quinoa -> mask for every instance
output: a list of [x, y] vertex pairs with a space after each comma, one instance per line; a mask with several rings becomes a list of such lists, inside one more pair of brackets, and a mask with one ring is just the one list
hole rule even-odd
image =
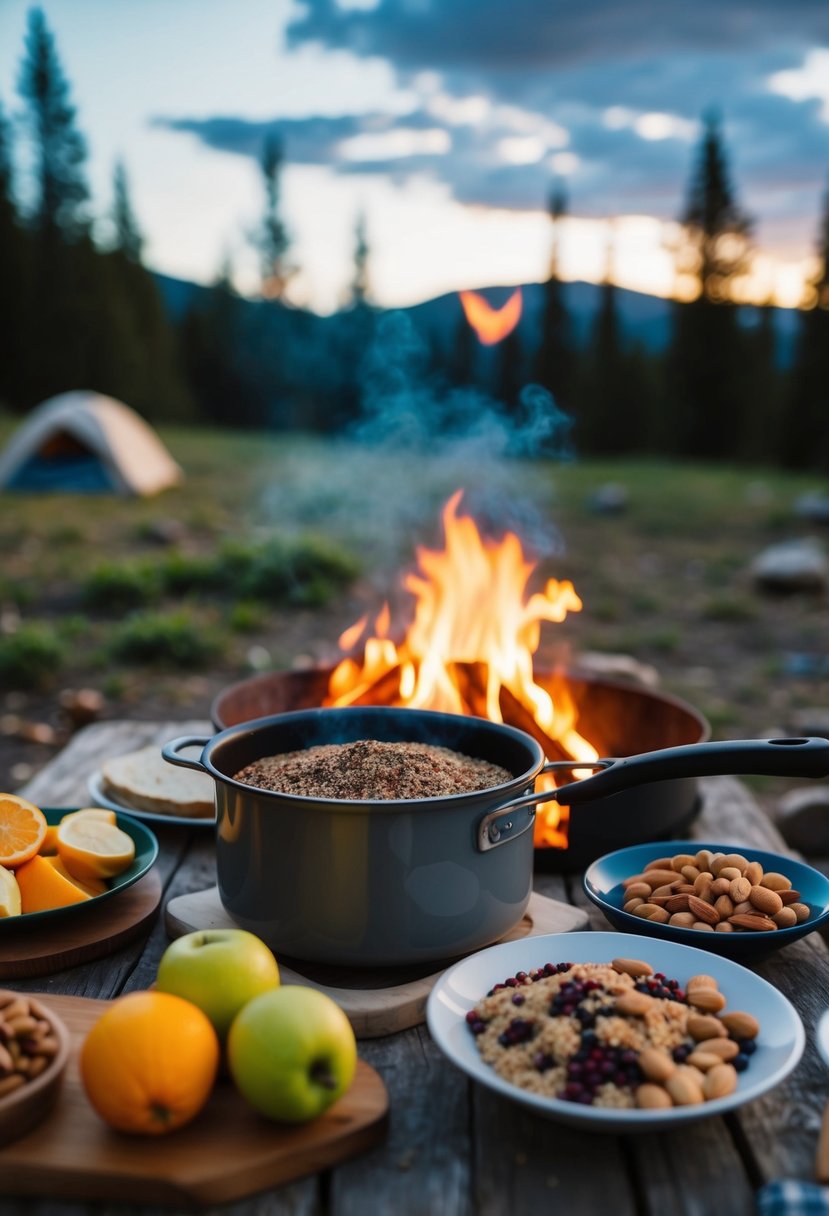
[[[635, 1108], [637, 1090], [646, 1078], [638, 1063], [639, 1053], [653, 1047], [669, 1055], [676, 1065], [683, 1065], [696, 1048], [703, 1048], [688, 1032], [688, 1017], [694, 1012], [678, 982], [658, 973], [636, 978], [605, 963], [549, 963], [528, 973], [520, 972], [494, 987], [465, 1017], [482, 1059], [503, 1079], [535, 1094], [598, 1107]], [[634, 1017], [616, 1009], [619, 998], [628, 993], [641, 993], [650, 998], [643, 1013]], [[741, 1042], [739, 1055], [733, 1060], [735, 1070], [744, 1071], [755, 1045]]]
[[314, 797], [365, 800], [391, 800], [432, 798], [483, 789], [502, 784], [514, 775], [501, 766], [444, 747], [414, 742], [387, 742], [365, 739], [343, 744], [325, 744], [262, 758], [244, 767], [234, 775], [234, 779], [261, 789]]

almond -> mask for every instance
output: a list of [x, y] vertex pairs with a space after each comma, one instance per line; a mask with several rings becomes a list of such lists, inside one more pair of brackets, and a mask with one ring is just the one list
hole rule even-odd
[[678, 1071], [667, 1080], [665, 1087], [675, 1106], [684, 1106], [700, 1104], [704, 1101], [704, 1095], [702, 1087], [694, 1078], [685, 1073], [681, 1073]]
[[670, 868], [680, 873], [684, 865], [696, 865], [696, 859], [694, 855], [686, 854], [677, 854], [671, 859]]
[[749, 912], [745, 913], [737, 913], [728, 918], [728, 922], [734, 926], [753, 931], [773, 931], [777, 929], [777, 925], [770, 917], [763, 915], [758, 912]]
[[763, 876], [763, 870], [762, 865], [758, 862], [751, 862], [746, 868], [744, 872], [744, 877], [748, 878], [749, 882], [753, 885], [759, 884]]
[[790, 889], [793, 883], [785, 876], [779, 873], [773, 872], [768, 872], [760, 881], [760, 885], [773, 891], [777, 892]]
[[810, 910], [807, 904], [801, 903], [794, 903], [789, 905], [795, 912], [799, 923], [800, 923], [810, 918]]
[[723, 1063], [722, 1057], [714, 1052], [708, 1052], [704, 1050], [697, 1049], [688, 1056], [687, 1063], [704, 1073], [708, 1072], [712, 1068]]
[[653, 969], [650, 964], [642, 960], [623, 958], [617, 958], [612, 961], [611, 965], [613, 969], [622, 974], [626, 974], [635, 979], [645, 976], [649, 976], [653, 974]]
[[737, 868], [742, 876], [749, 865], [748, 858], [738, 853], [726, 854], [725, 862], [726, 866]]
[[720, 877], [714, 880], [711, 886], [711, 896], [715, 899], [724, 894], [729, 894], [731, 881], [721, 873]]
[[700, 874], [694, 882], [694, 892], [698, 897], [708, 900], [714, 879], [706, 872]]
[[739, 1052], [739, 1044], [733, 1039], [722, 1037], [718, 1037], [705, 1040], [703, 1051], [707, 1054], [715, 1054], [721, 1059], [727, 1061], [732, 1060]]
[[727, 921], [724, 921], [715, 926], [715, 931], [720, 932], [733, 932], [733, 925]]
[[727, 920], [729, 916], [733, 915], [734, 909], [734, 905], [732, 900], [726, 893], [718, 897], [715, 902], [714, 907], [718, 913], [721, 920]]
[[775, 891], [761, 885], [754, 885], [751, 890], [749, 900], [757, 910], [771, 917], [783, 907], [781, 897]]
[[629, 914], [634, 912], [636, 908], [645, 902], [642, 898], [637, 897], [626, 902], [623, 906], [623, 910]]
[[675, 894], [670, 897], [664, 906], [670, 914], [678, 912], [687, 912], [689, 909], [689, 896], [686, 894]]
[[695, 863], [700, 871], [710, 871], [711, 867], [711, 862], [713, 855], [710, 850], [702, 849], [696, 854]]
[[668, 898], [674, 894], [674, 888], [673, 884], [663, 884], [652, 891], [652, 896], [657, 897], [664, 897]]
[[[662, 1049], [650, 1047], [640, 1051], [637, 1062], [643, 1074], [648, 1080], [663, 1083], [676, 1071], [677, 1065], [668, 1052]], [[721, 1062], [718, 1057], [712, 1057], [717, 1062]]]
[[717, 981], [712, 977], [706, 974], [698, 974], [689, 978], [686, 984], [686, 992], [690, 993], [696, 988], [701, 988], [718, 989]]
[[687, 993], [687, 1002], [695, 1008], [708, 1013], [716, 1013], [726, 1007], [726, 999], [719, 990], [699, 987]]
[[697, 1042], [705, 1041], [727, 1035], [727, 1028], [720, 1018], [711, 1015], [701, 1014], [689, 1014], [687, 1021], [688, 1034]]
[[663, 857], [652, 860], [644, 868], [644, 872], [647, 873], [654, 870], [663, 870], [667, 871], [673, 869], [671, 857]]
[[646, 872], [642, 880], [648, 882], [653, 889], [663, 885], [670, 885], [681, 880], [681, 876], [673, 870], [654, 869]]
[[622, 1016], [643, 1016], [653, 1006], [653, 998], [641, 992], [635, 991], [627, 991], [618, 996], [615, 1003], [615, 1012]]
[[748, 901], [752, 886], [751, 882], [745, 877], [740, 877], [732, 881], [729, 885], [729, 889], [728, 893], [734, 904], [738, 904], [742, 902]]
[[711, 1100], [729, 1095], [737, 1088], [738, 1075], [733, 1065], [725, 1062], [720, 1062], [707, 1071], [703, 1081], [703, 1093], [706, 1100]]
[[758, 1020], [751, 1014], [743, 1011], [732, 1011], [721, 1016], [720, 1020], [728, 1032], [736, 1039], [752, 1039], [756, 1037], [760, 1028]]
[[715, 928], [713, 924], [700, 920], [695, 920], [691, 927], [697, 931], [707, 931], [714, 932]]
[[723, 866], [720, 870], [718, 877], [727, 880], [729, 883], [734, 880], [742, 877], [742, 873], [740, 869], [732, 866]]
[[632, 883], [626, 887], [626, 895], [628, 899], [636, 897], [640, 897], [647, 900], [652, 893], [652, 889], [651, 885], [644, 881]]
[[660, 911], [659, 906], [648, 902], [643, 902], [634, 911], [634, 915], [641, 917], [647, 920], [654, 911]]
[[712, 925], [718, 923], [720, 916], [713, 906], [697, 896], [692, 895], [688, 897], [689, 901], [689, 906], [688, 910], [699, 920]]
[[726, 855], [720, 852], [712, 854], [710, 870], [714, 877], [718, 876], [720, 871], [726, 864]]
[[631, 885], [636, 883], [645, 882], [646, 880], [643, 874], [637, 874], [622, 880], [621, 885], [626, 891]]
[[692, 883], [699, 877], [702, 872], [696, 865], [686, 865], [681, 868], [680, 874], [687, 882]]
[[748, 899], [739, 903], [735, 903], [734, 914], [753, 913], [757, 911]]
[[801, 898], [800, 892], [793, 889], [778, 892], [784, 907], [793, 903], [799, 902]]
[[797, 915], [792, 906], [784, 906], [780, 911], [773, 916], [773, 919], [779, 928], [789, 928], [794, 927], [797, 923]]
[[671, 926], [686, 928], [692, 928], [696, 922], [693, 914], [686, 912], [678, 912], [671, 915], [668, 922]]
[[648, 921], [659, 923], [667, 923], [670, 914], [668, 912], [665, 908], [656, 906], [652, 912], [647, 917]]
[[665, 1088], [657, 1084], [649, 1083], [644, 1083], [637, 1088], [635, 1096], [636, 1104], [640, 1109], [657, 1109], [668, 1108], [673, 1105], [671, 1097]]

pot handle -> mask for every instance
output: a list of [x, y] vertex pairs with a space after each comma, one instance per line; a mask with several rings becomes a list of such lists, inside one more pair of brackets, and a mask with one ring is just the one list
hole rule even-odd
[[192, 769], [199, 772], [207, 773], [209, 771], [201, 761], [179, 755], [180, 751], [187, 747], [199, 746], [202, 750], [210, 740], [210, 737], [186, 736], [174, 739], [162, 747], [162, 753], [163, 759], [172, 764], [180, 767]]
[[[520, 835], [534, 823], [536, 804], [557, 799], [559, 792], [567, 786], [540, 792], [533, 792], [512, 800], [482, 817], [477, 826], [477, 846], [479, 851], [484, 852], [499, 846]], [[607, 758], [594, 761], [554, 761], [546, 763], [537, 776], [562, 770], [585, 769], [602, 769], [610, 767], [616, 762]]]

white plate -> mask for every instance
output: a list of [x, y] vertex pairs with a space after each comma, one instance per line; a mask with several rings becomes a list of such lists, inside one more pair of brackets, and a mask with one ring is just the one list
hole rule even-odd
[[497, 983], [521, 970], [528, 971], [549, 962], [609, 962], [616, 957], [632, 957], [630, 935], [621, 933], [579, 932], [527, 938], [497, 945], [469, 957], [446, 970], [431, 992], [427, 1004], [427, 1024], [434, 1040], [449, 1060], [478, 1082], [548, 1118], [587, 1130], [621, 1133], [669, 1128], [723, 1113], [757, 1097], [779, 1084], [797, 1065], [805, 1044], [804, 1026], [793, 1006], [775, 987], [742, 966], [704, 950], [655, 939], [644, 940], [634, 953], [659, 971], [683, 984], [694, 974], [703, 973], [712, 976], [727, 999], [727, 1009], [749, 1011], [759, 1019], [761, 1028], [749, 1068], [740, 1075], [735, 1093], [700, 1105], [662, 1110], [623, 1110], [586, 1106], [527, 1092], [501, 1078], [480, 1056], [464, 1015]]
[[121, 812], [127, 813], [135, 818], [161, 824], [214, 829], [215, 825], [215, 815], [208, 817], [193, 817], [169, 815], [138, 809], [125, 802], [120, 803], [104, 792], [102, 775], [99, 769], [89, 777], [87, 784], [92, 799], [95, 805]]

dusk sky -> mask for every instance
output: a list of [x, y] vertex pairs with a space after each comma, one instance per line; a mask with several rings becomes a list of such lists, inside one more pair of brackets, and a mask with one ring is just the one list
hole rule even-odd
[[[544, 279], [550, 256], [549, 191], [558, 180], [566, 188], [571, 216], [562, 232], [563, 277], [600, 280], [613, 234], [615, 279], [624, 285], [665, 295], [672, 291], [671, 231], [682, 210], [704, 111], [719, 111], [738, 199], [754, 221], [757, 296], [794, 304], [814, 250], [829, 173], [829, 2], [825, 0], [582, 0], [309, 0], [42, 0], [90, 150], [89, 172], [97, 215], [109, 207], [113, 161], [123, 156], [152, 268], [208, 283], [228, 256], [244, 289], [254, 289], [256, 268], [245, 238], [262, 211], [262, 188], [257, 161], [265, 134], [276, 132], [284, 143], [283, 211], [300, 271], [292, 285], [293, 300], [324, 312], [336, 307], [350, 281], [356, 216], [366, 214], [373, 299], [385, 305], [408, 304], [447, 291]], [[17, 85], [29, 0], [0, 0], [0, 100], [7, 114], [20, 112]]]

